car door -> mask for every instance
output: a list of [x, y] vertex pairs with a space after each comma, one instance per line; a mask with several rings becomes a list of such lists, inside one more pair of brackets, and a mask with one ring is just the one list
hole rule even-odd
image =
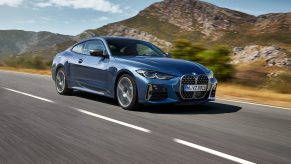
[[86, 79], [86, 86], [87, 88], [96, 92], [100, 94], [106, 94], [109, 90], [108, 79], [110, 58], [109, 57], [93, 56], [90, 55], [89, 51], [95, 49], [100, 49], [106, 52], [107, 54], [106, 49], [104, 44], [101, 40], [97, 39], [93, 39], [95, 40], [90, 40], [85, 43], [84, 48], [84, 53], [86, 56], [86, 60], [84, 60], [85, 71], [84, 75]]
[[71, 50], [71, 52], [73, 55], [73, 59], [70, 64], [70, 83], [72, 87], [82, 87], [82, 83], [84, 83], [85, 79], [84, 80], [84, 75], [85, 69], [83, 63], [85, 59], [86, 61], [86, 56], [83, 52], [83, 47], [84, 49], [85, 42], [83, 42], [79, 44], [74, 46]]

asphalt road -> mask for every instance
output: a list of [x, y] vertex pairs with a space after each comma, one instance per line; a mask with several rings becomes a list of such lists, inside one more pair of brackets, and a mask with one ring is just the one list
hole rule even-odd
[[175, 107], [169, 106], [154, 106], [144, 107], [136, 111], [127, 111], [120, 108], [114, 100], [94, 95], [78, 92], [71, 96], [62, 96], [57, 94], [51, 77], [0, 71], [0, 163], [32, 163], [41, 164], [50, 163], [54, 164], [95, 163], [159, 163], [163, 164], [180, 163], [276, 163], [291, 163], [291, 110], [226, 101], [219, 101], [198, 106], [179, 106]]

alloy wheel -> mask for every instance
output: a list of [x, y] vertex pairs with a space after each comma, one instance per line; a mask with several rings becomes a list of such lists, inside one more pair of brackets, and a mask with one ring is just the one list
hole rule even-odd
[[129, 106], [131, 103], [133, 99], [133, 85], [130, 79], [126, 77], [122, 77], [119, 81], [117, 87], [117, 98], [120, 105], [125, 108]]
[[57, 72], [56, 79], [56, 88], [59, 93], [62, 93], [64, 91], [65, 87], [65, 75], [63, 71], [64, 70], [60, 70]]

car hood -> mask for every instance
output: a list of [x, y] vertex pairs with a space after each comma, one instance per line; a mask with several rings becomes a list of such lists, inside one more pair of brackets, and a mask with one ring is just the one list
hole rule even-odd
[[170, 58], [162, 57], [147, 57], [141, 56], [131, 57], [125, 56], [127, 57], [116, 57], [117, 60], [121, 63], [123, 63], [132, 67], [134, 67], [137, 69], [141, 69], [152, 70], [170, 74], [175, 75], [177, 75], [190, 74], [194, 72], [198, 74], [204, 74], [208, 72], [207, 68], [197, 63], [185, 60], [174, 59]]

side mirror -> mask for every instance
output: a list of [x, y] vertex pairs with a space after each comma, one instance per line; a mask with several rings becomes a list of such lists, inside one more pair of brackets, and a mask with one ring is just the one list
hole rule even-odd
[[170, 53], [166, 53], [166, 57], [171, 58], [172, 58], [172, 54]]
[[90, 50], [89, 52], [91, 56], [107, 57], [107, 55], [105, 51], [100, 49], [92, 49], [94, 50]]

